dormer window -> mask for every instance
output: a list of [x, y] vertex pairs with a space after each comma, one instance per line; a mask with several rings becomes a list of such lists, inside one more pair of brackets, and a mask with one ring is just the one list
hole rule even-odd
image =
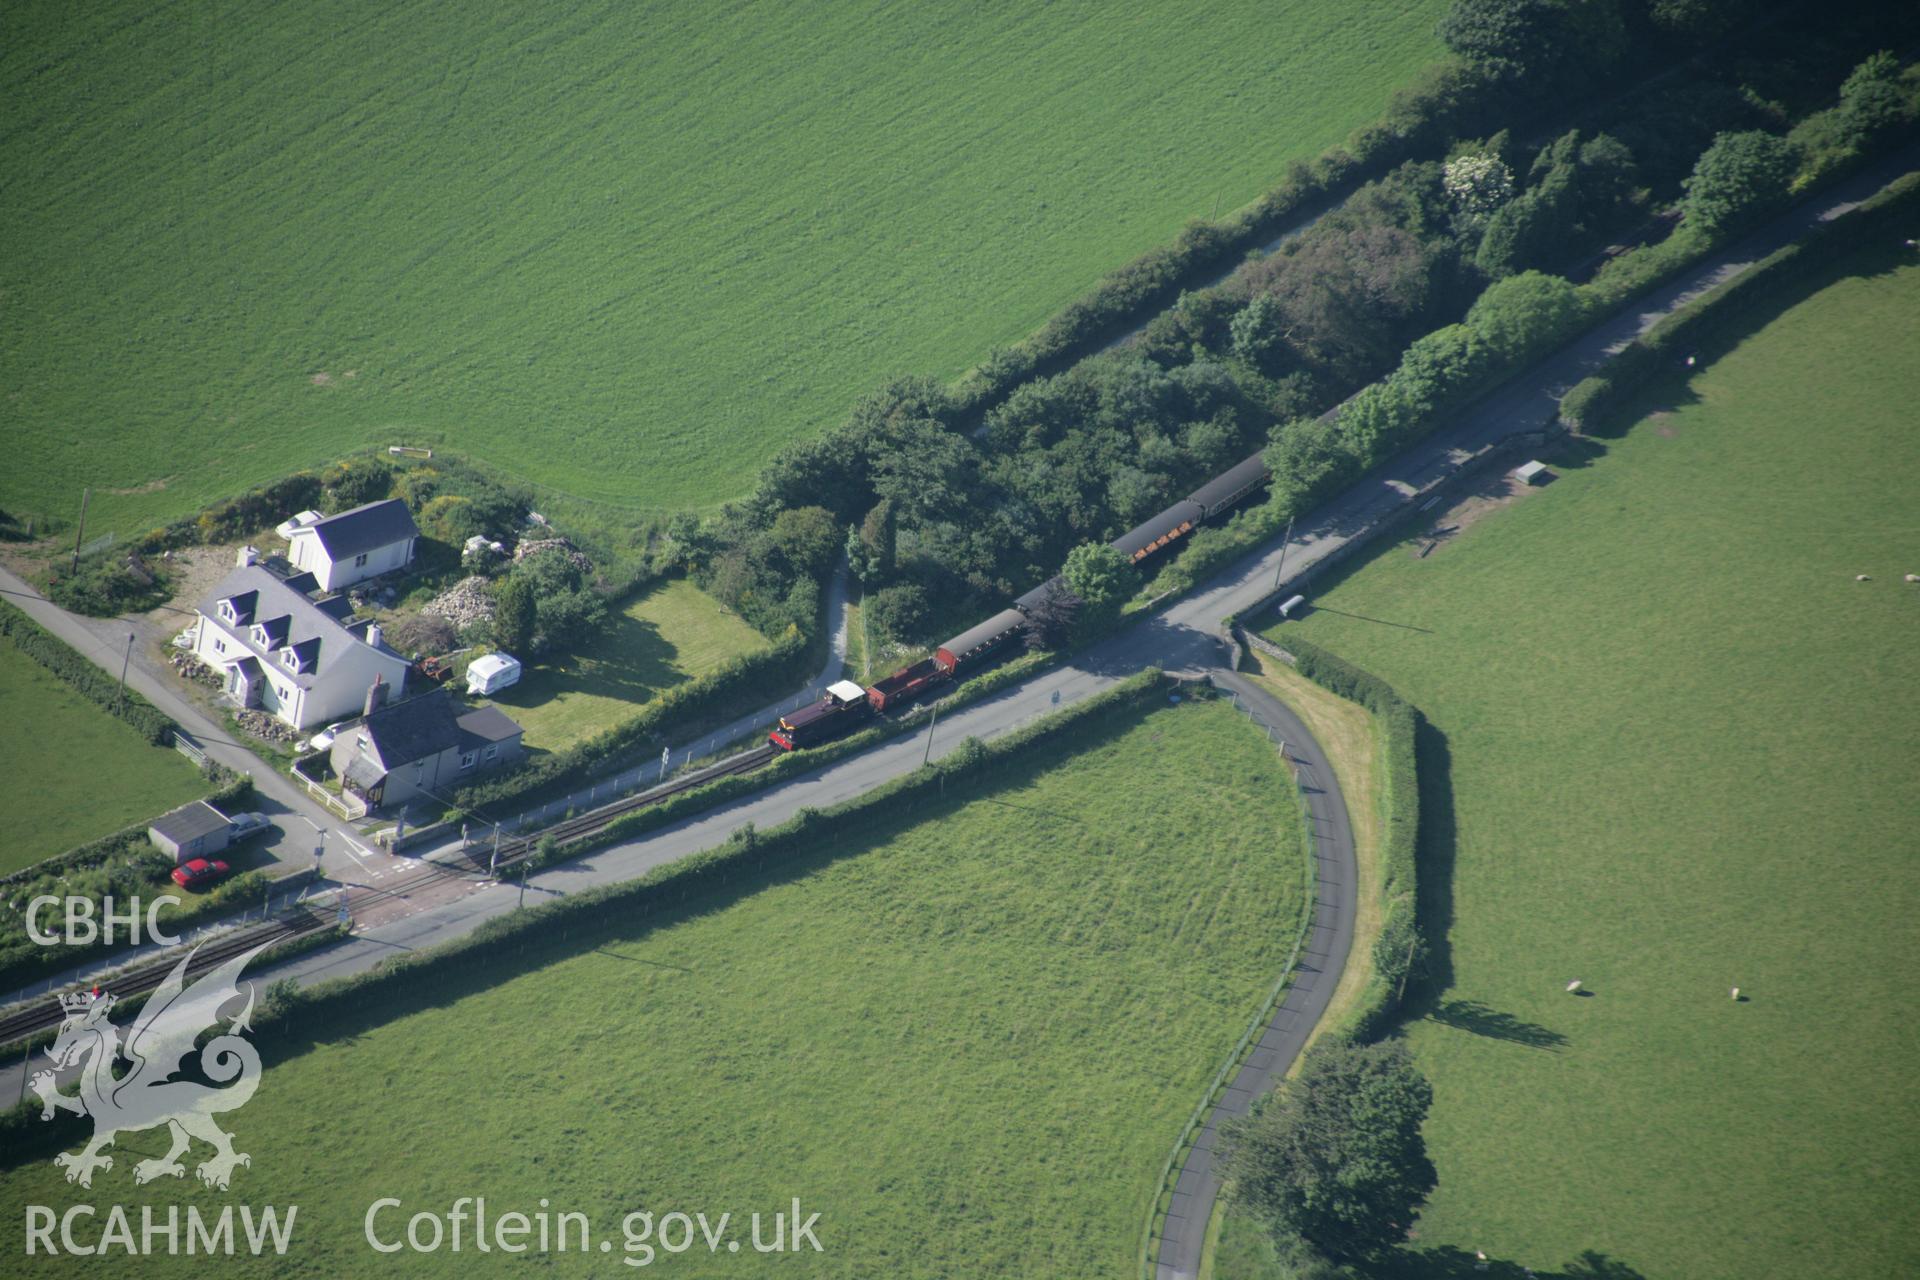
[[264, 626], [257, 625], [252, 628], [252, 636], [255, 643], [264, 648], [271, 648], [266, 630]]
[[283, 665], [291, 671], [298, 673], [301, 667], [300, 661], [296, 652], [291, 649], [283, 650], [282, 658]]
[[218, 610], [222, 618], [230, 623], [237, 621], [237, 613], [230, 600], [223, 600], [219, 605]]

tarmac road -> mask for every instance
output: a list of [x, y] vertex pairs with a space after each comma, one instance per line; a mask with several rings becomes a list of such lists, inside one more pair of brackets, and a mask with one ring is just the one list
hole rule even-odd
[[[1222, 666], [1228, 648], [1218, 633], [1220, 621], [1272, 599], [1283, 553], [1289, 585], [1358, 539], [1458, 468], [1479, 448], [1550, 420], [1564, 391], [1661, 316], [1870, 195], [1920, 160], [1920, 146], [1913, 146], [1781, 216], [1754, 235], [1609, 318], [1559, 352], [1469, 408], [1429, 439], [1373, 472], [1302, 522], [1286, 548], [1277, 541], [1244, 557], [1194, 593], [1051, 671], [942, 719], [932, 732], [930, 755], [941, 758], [968, 735], [991, 740], [1051, 711], [1056, 692], [1063, 705], [1086, 697], [1149, 665], [1195, 676]], [[777, 825], [800, 810], [849, 798], [918, 767], [929, 748], [926, 733], [888, 743], [622, 845], [613, 846], [530, 878], [526, 903], [627, 879], [723, 841], [742, 824]], [[309, 982], [358, 971], [399, 950], [417, 949], [459, 936], [483, 921], [517, 908], [519, 887], [495, 884], [366, 931], [344, 944], [269, 967], [261, 976]], [[18, 1089], [18, 1063], [0, 1075], [0, 1106]], [[1187, 1215], [1204, 1226], [1212, 1195], [1196, 1193]], [[1191, 1275], [1185, 1259], [1163, 1258], [1163, 1275]], [[1339, 971], [1329, 967], [1329, 990]], [[172, 715], [168, 700], [153, 699]]]

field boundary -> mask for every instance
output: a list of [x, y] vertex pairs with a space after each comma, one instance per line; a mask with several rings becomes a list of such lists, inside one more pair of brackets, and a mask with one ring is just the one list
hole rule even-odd
[[1859, 247], [1874, 236], [1895, 234], [1920, 208], [1920, 173], [1909, 173], [1890, 182], [1873, 196], [1663, 317], [1595, 372], [1572, 387], [1562, 399], [1559, 418], [1566, 427], [1589, 434], [1629, 409], [1633, 393], [1677, 366], [1683, 352], [1705, 364], [1719, 356], [1758, 307]]
[[[396, 955], [364, 973], [303, 988], [274, 987], [257, 1012], [253, 1026], [277, 1032], [272, 1060], [296, 1056], [313, 1042], [299, 1031], [302, 1021], [380, 1010], [379, 1021], [387, 1021], [395, 1010], [425, 998], [432, 982], [470, 974], [481, 963], [568, 938], [573, 929], [593, 927], [613, 919], [627, 921], [707, 895], [732, 880], [760, 873], [830, 831], [853, 833], [897, 815], [921, 794], [942, 792], [946, 782], [984, 775], [1035, 743], [1053, 738], [1097, 717], [1149, 704], [1170, 686], [1158, 668], [1151, 668], [988, 744], [971, 739], [940, 761], [827, 809], [804, 809], [789, 821], [763, 832], [746, 824], [723, 844], [690, 855], [634, 879], [578, 893], [490, 920], [463, 937], [418, 952]], [[0, 1167], [14, 1167], [38, 1154], [72, 1143], [74, 1121], [40, 1124], [38, 1103], [0, 1113], [0, 1133], [7, 1155]]]
[[1406, 986], [1430, 946], [1418, 919], [1420, 872], [1418, 854], [1421, 820], [1417, 745], [1422, 718], [1417, 708], [1383, 679], [1305, 640], [1288, 637], [1287, 648], [1250, 633], [1252, 647], [1291, 665], [1299, 674], [1331, 693], [1365, 708], [1383, 728], [1386, 746], [1385, 795], [1387, 812], [1382, 848], [1382, 921], [1373, 956], [1372, 975], [1356, 1006], [1350, 1025], [1333, 1032], [1357, 1043], [1381, 1038], [1402, 1006]]
[[166, 747], [177, 727], [170, 718], [137, 692], [124, 687], [10, 602], [0, 601], [0, 632], [18, 650], [110, 716], [122, 721], [153, 745]]

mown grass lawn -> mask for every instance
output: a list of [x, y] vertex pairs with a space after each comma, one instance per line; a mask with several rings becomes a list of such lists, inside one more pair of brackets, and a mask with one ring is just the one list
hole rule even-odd
[[[1920, 570], [1920, 454], [1913, 446], [1912, 406], [1920, 400], [1920, 265], [1891, 244], [1862, 253], [1842, 278], [1780, 316], [1604, 447], [1564, 459], [1559, 481], [1478, 522], [1426, 559], [1392, 547], [1322, 596], [1299, 632], [1390, 679], [1430, 717], [1440, 737], [1423, 756], [1423, 786], [1451, 778], [1423, 807], [1453, 817], [1429, 828], [1422, 854], [1447, 889], [1427, 904], [1451, 920], [1439, 1006], [1407, 1032], [1436, 1093], [1427, 1135], [1440, 1183], [1407, 1256], [1407, 1274], [1462, 1274], [1458, 1250], [1551, 1272], [1590, 1249], [1645, 1276], [1886, 1278], [1911, 1274], [1920, 1250], [1920, 1126], [1911, 1079], [1920, 1044], [1908, 994], [1920, 904], [1920, 686], [1913, 677], [1920, 590], [1901, 577]], [[1594, 994], [1577, 1000], [1562, 989], [1578, 977]]]
[[0, 874], [18, 870], [80, 844], [143, 821], [205, 793], [207, 786], [196, 768], [175, 750], [148, 745], [130, 728], [86, 699], [14, 646], [10, 639], [0, 636], [0, 811], [5, 813], [5, 834], [0, 839]]
[[528, 747], [558, 751], [620, 724], [665, 689], [713, 670], [728, 660], [767, 648], [770, 643], [747, 623], [686, 580], [675, 579], [659, 583], [618, 610], [595, 639], [575, 653], [533, 664], [517, 683], [490, 698], [524, 727]]
[[[983, 781], [864, 833], [829, 839], [782, 874], [604, 934], [557, 940], [531, 971], [474, 976], [463, 997], [377, 1025], [309, 1027], [319, 1046], [268, 1070], [258, 1096], [230, 1120], [253, 1163], [227, 1198], [162, 1179], [141, 1200], [300, 1205], [291, 1274], [491, 1275], [513, 1262], [498, 1255], [375, 1256], [361, 1240], [366, 1207], [382, 1195], [441, 1212], [459, 1195], [485, 1195], [493, 1213], [547, 1199], [610, 1230], [630, 1210], [736, 1213], [785, 1211], [794, 1197], [819, 1214], [820, 1255], [688, 1254], [661, 1261], [674, 1275], [1107, 1276], [1130, 1274], [1155, 1176], [1180, 1124], [1283, 965], [1304, 907], [1302, 815], [1274, 750], [1222, 703], [1190, 704], [1108, 717]], [[128, 1170], [156, 1139], [124, 1135], [116, 1167], [80, 1192], [44, 1157], [0, 1177], [6, 1202], [60, 1206], [132, 1193]], [[204, 1261], [166, 1257], [124, 1265], [130, 1274], [199, 1275]], [[612, 1274], [606, 1260], [550, 1256], [563, 1274]]]
[[1200, 13], [1156, 0], [1049, 4], [930, 2], [581, 4], [555, 11], [430, 0], [302, 6], [30, 1], [10, 7], [0, 54], [0, 219], [8, 228], [0, 364], [10, 430], [0, 509], [74, 517], [83, 485], [93, 486], [92, 528], [133, 534], [220, 496], [367, 444], [444, 443], [525, 478], [619, 508], [665, 509], [738, 497], [776, 447], [841, 419], [857, 397], [902, 373], [953, 375], [1032, 328], [1103, 273], [1175, 234], [1187, 218], [1231, 209], [1383, 109], [1388, 94], [1440, 51], [1432, 29], [1445, 0], [1356, 7], [1327, 0], [1233, 0]]

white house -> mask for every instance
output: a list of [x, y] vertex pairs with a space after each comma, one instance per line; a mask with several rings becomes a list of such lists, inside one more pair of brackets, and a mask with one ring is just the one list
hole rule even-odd
[[411, 561], [419, 531], [404, 501], [389, 498], [304, 524], [290, 521], [288, 558], [294, 567], [312, 573], [322, 591], [336, 591], [354, 583], [405, 567]]
[[192, 652], [223, 675], [225, 695], [240, 706], [262, 709], [299, 731], [361, 712], [371, 686], [381, 682], [397, 694], [404, 688], [408, 661], [384, 645], [377, 624], [350, 619], [351, 604], [344, 596], [316, 601], [305, 593], [315, 582], [311, 573], [283, 579], [263, 565], [250, 563], [235, 568], [199, 606]]

